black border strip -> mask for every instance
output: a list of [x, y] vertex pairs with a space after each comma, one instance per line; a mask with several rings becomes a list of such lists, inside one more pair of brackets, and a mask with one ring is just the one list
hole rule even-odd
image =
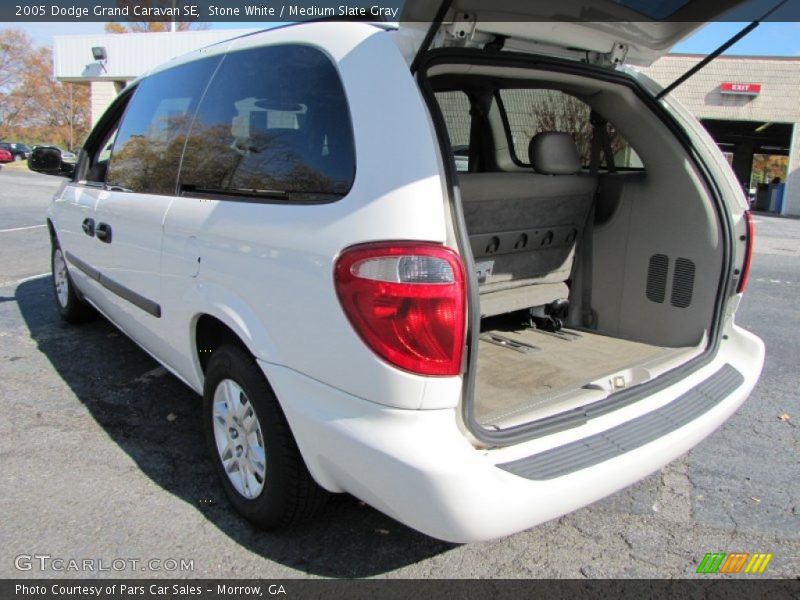
[[[790, 577], [792, 557], [778, 554], [765, 574], [721, 577], [717, 573], [695, 574], [696, 563], [706, 551], [726, 550], [726, 546], [719, 547], [698, 541], [696, 547], [701, 550], [697, 559], [687, 555], [684, 569], [661, 567], [660, 573], [674, 573], [686, 579], [620, 579], [619, 574], [627, 571], [616, 569], [616, 579], [343, 579], [245, 579], [157, 578], [157, 574], [134, 580], [128, 572], [120, 574], [123, 578], [99, 578], [95, 571], [90, 578], [75, 579], [75, 573], [68, 577], [62, 572], [31, 570], [23, 573], [36, 575], [36, 579], [8, 579], [0, 581], [0, 597], [36, 600], [60, 600], [93, 597], [86, 593], [67, 593], [68, 589], [85, 587], [100, 588], [101, 597], [108, 600], [127, 599], [155, 600], [167, 597], [212, 600], [258, 597], [299, 600], [325, 598], [331, 600], [373, 600], [377, 598], [391, 598], [395, 600], [417, 600], [421, 598], [458, 598], [462, 600], [484, 600], [488, 598], [501, 598], [509, 600], [529, 600], [533, 598], [552, 598], [640, 600], [644, 598], [701, 598], [709, 600], [739, 598], [778, 600], [797, 598], [800, 591], [800, 579], [774, 579], [772, 565], [779, 564], [779, 576]], [[250, 593], [229, 591], [232, 586], [261, 588]], [[755, 542], [745, 550], [758, 551], [759, 545]], [[540, 573], [554, 570], [539, 568]], [[167, 577], [176, 577], [172, 571]], [[163, 587], [167, 592], [157, 593]]]
[[99, 271], [67, 251], [65, 254], [68, 261], [92, 279], [99, 283], [108, 290], [156, 318], [161, 318], [161, 308], [159, 304], [143, 296], [121, 284], [105, 276]]

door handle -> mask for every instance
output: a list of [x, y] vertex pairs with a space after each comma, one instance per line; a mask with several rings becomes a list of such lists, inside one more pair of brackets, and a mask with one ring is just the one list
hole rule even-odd
[[105, 243], [112, 243], [112, 229], [110, 225], [106, 223], [101, 222], [97, 224], [95, 232], [97, 239]]
[[95, 223], [94, 219], [90, 218], [85, 218], [82, 223], [82, 229], [85, 234], [91, 237], [95, 236]]

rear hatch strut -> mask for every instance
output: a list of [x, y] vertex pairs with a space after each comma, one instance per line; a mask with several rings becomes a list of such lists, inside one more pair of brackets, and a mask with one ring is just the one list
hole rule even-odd
[[442, 0], [440, 5], [436, 12], [434, 19], [423, 40], [410, 66], [411, 75], [414, 75], [418, 69], [426, 52], [428, 51], [452, 3], [452, 0]]
[[752, 22], [724, 43], [719, 47], [665, 88], [656, 96], [656, 100], [659, 100], [681, 85], [723, 53], [755, 29], [765, 20], [789, 1], [783, 0], [759, 18]]

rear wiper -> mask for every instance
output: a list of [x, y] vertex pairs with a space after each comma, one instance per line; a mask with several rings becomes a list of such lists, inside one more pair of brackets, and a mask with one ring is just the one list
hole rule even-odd
[[231, 188], [225, 191], [221, 191], [218, 193], [230, 193], [228, 194], [251, 196], [266, 198], [283, 199], [292, 199], [311, 196], [325, 196], [344, 197], [344, 193], [332, 191], [310, 191], [306, 190], [300, 191], [273, 190], [267, 189]]
[[251, 188], [222, 188], [206, 187], [190, 185], [183, 185], [181, 191], [190, 194], [202, 194], [232, 196], [243, 197], [253, 197], [277, 199], [289, 199], [290, 193], [282, 190], [274, 190]]
[[296, 200], [300, 201], [304, 198], [319, 196], [326, 198], [339, 198], [344, 196], [344, 193], [332, 191], [292, 191], [268, 189], [250, 188], [221, 188], [197, 186], [185, 184], [181, 186], [181, 193], [191, 195], [195, 194], [200, 195], [211, 195], [241, 197], [260, 198], [282, 200]]
[[284, 199], [289, 199], [290, 193], [283, 190], [279, 190], [251, 188], [229, 188], [222, 193], [226, 193], [235, 195], [252, 196], [265, 198]]
[[724, 52], [760, 25], [759, 24], [789, 1], [783, 0], [758, 19], [755, 20], [690, 69], [662, 91], [655, 97], [658, 101], [682, 84]]

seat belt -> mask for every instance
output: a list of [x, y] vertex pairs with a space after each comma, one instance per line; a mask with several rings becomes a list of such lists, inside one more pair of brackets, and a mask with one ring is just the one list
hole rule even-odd
[[[596, 209], [596, 204], [600, 188], [598, 181], [598, 186], [593, 197], [584, 226], [579, 249], [581, 262], [581, 322], [584, 327], [591, 328], [597, 328], [597, 314], [592, 307], [592, 279], [593, 257], [593, 231]], [[604, 156], [607, 169], [609, 173], [616, 173], [611, 144], [607, 131], [607, 121], [600, 115], [592, 111], [590, 119], [593, 129], [590, 151], [590, 172], [592, 176], [598, 176], [600, 163], [601, 152]]]
[[481, 171], [483, 167], [483, 160], [481, 143], [484, 114], [480, 104], [480, 100], [471, 96], [470, 99], [470, 126], [468, 156], [468, 171], [472, 173]]

